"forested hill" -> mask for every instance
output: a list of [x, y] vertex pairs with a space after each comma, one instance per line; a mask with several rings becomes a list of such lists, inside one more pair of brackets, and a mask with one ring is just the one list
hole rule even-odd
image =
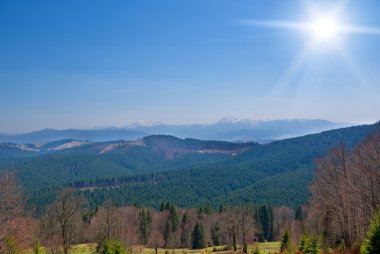
[[170, 136], [149, 136], [137, 141], [92, 142], [73, 140], [66, 140], [53, 143], [25, 145], [6, 143], [0, 145], [0, 168], [15, 171], [30, 199], [30, 203], [42, 207], [52, 199], [55, 190], [62, 186], [72, 186], [83, 192], [93, 206], [100, 204], [109, 198], [120, 204], [137, 204], [156, 207], [163, 202], [168, 201], [184, 207], [192, 207], [207, 203], [218, 205], [222, 203], [243, 203], [248, 202], [295, 206], [304, 203], [308, 196], [308, 186], [312, 178], [315, 158], [322, 156], [333, 146], [343, 140], [348, 147], [353, 147], [376, 129], [380, 124], [373, 124], [346, 128], [274, 142], [262, 145], [253, 143], [233, 143], [213, 141], [203, 141], [192, 139], [180, 139]]

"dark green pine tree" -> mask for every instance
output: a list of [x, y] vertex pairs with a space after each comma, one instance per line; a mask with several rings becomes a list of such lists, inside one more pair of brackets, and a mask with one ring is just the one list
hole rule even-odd
[[159, 212], [160, 211], [161, 212], [165, 210], [165, 205], [162, 201], [161, 203]]
[[223, 205], [220, 205], [219, 209], [219, 213], [223, 213], [224, 211], [224, 209]]
[[149, 209], [146, 213], [144, 209], [142, 209], [139, 214], [139, 237], [140, 243], [145, 244], [147, 244], [149, 237], [149, 230], [150, 222], [148, 217], [148, 213]]
[[170, 210], [171, 206], [171, 205], [168, 201], [165, 206], [165, 210]]
[[361, 248], [361, 254], [376, 254], [380, 253], [380, 210], [375, 216], [374, 220], [370, 226], [370, 228], [368, 232], [365, 240]]
[[187, 210], [182, 217], [181, 226], [181, 234], [180, 239], [181, 247], [185, 248], [188, 247], [189, 241], [189, 235], [190, 235], [187, 229], [187, 226], [189, 222], [189, 216]]
[[163, 231], [164, 247], [166, 248], [168, 245], [171, 232], [171, 230], [172, 228], [170, 219], [168, 219], [165, 224], [164, 230]]
[[259, 219], [262, 231], [262, 236], [264, 240], [269, 240], [268, 238], [269, 226], [270, 228], [269, 221], [269, 215], [268, 211], [267, 206], [264, 205], [259, 208]]
[[214, 246], [218, 246], [221, 245], [220, 236], [220, 227], [218, 222], [216, 221], [213, 225], [211, 230], [212, 240]]
[[170, 214], [169, 218], [171, 222], [171, 231], [174, 232], [177, 230], [179, 222], [178, 214], [176, 209], [174, 205], [173, 204], [170, 208]]
[[152, 215], [150, 210], [148, 209], [147, 208], [146, 217], [149, 227], [150, 230], [150, 226], [152, 222]]
[[268, 241], [273, 241], [274, 239], [274, 218], [273, 207], [274, 206], [270, 205], [268, 207], [268, 213], [269, 217], [268, 215], [269, 222], [268, 220], [269, 226], [268, 239]]
[[192, 235], [192, 249], [201, 249], [206, 247], [205, 240], [205, 235], [203, 226], [200, 222], [196, 222]]
[[210, 203], [207, 203], [204, 209], [204, 213], [208, 215], [211, 215], [212, 213], [212, 209], [209, 204]]
[[261, 228], [262, 234], [258, 234], [259, 241], [265, 241], [263, 240], [271, 241], [273, 240], [274, 230], [274, 220], [273, 209], [271, 205], [264, 205], [259, 207], [256, 211], [255, 216], [255, 220], [258, 221], [259, 227]]
[[286, 230], [281, 239], [280, 246], [280, 248], [281, 252], [282, 252], [288, 249], [291, 245], [291, 238], [290, 233], [286, 228]]
[[167, 220], [166, 221], [165, 226], [163, 232], [163, 236], [165, 247], [169, 246], [168, 245], [171, 234], [175, 232], [178, 228], [179, 220], [177, 211], [174, 205], [171, 205], [168, 203], [170, 207], [169, 208], [169, 216]]
[[203, 212], [203, 207], [201, 207], [203, 206], [199, 207], [198, 211], [198, 215], [199, 215], [203, 214], [204, 210]]
[[303, 220], [302, 215], [302, 211], [301, 206], [299, 206], [296, 208], [295, 215], [295, 220], [303, 221], [301, 220]]

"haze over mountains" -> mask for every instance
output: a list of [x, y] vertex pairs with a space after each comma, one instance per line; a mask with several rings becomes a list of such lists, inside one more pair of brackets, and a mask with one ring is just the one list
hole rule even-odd
[[309, 120], [303, 119], [290, 119], [263, 121], [244, 119], [239, 119], [232, 117], [227, 117], [213, 124], [198, 124], [174, 125], [144, 121], [119, 128], [87, 129], [70, 129], [64, 130], [48, 129], [20, 134], [8, 134], [0, 133], [0, 142], [26, 143], [45, 142], [49, 142], [66, 139], [81, 140], [85, 140], [95, 142], [101, 142], [115, 140], [135, 140], [145, 136], [158, 134], [171, 135], [181, 138], [192, 138], [206, 140], [215, 140], [239, 142], [251, 141], [263, 143], [270, 141], [316, 133], [328, 130], [351, 126], [355, 124], [349, 123], [341, 123], [318, 119]]

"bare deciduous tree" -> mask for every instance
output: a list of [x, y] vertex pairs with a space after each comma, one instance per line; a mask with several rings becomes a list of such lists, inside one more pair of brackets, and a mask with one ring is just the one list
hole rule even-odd
[[16, 181], [16, 176], [11, 172], [7, 171], [0, 174], [0, 252], [6, 241], [11, 237], [19, 243], [25, 243], [29, 242], [32, 234], [31, 231], [31, 224], [29, 219], [25, 216], [24, 209], [24, 203], [25, 203], [22, 192]]
[[229, 208], [222, 216], [222, 228], [224, 232], [227, 236], [228, 238], [229, 244], [231, 244], [235, 252], [237, 251], [237, 243], [240, 232], [240, 225], [236, 215], [236, 209], [234, 208]]
[[120, 219], [120, 233], [119, 238], [123, 245], [127, 247], [131, 252], [132, 250], [133, 245], [137, 245], [139, 243], [138, 230], [138, 215], [140, 210], [138, 208], [134, 207], [125, 207], [117, 209], [119, 213]]
[[248, 252], [248, 243], [253, 241], [256, 230], [253, 219], [253, 212], [249, 207], [245, 206], [242, 206], [235, 209], [237, 219], [238, 227], [240, 230], [240, 235], [241, 237], [240, 241], [243, 247], [243, 252], [246, 253]]
[[153, 247], [155, 249], [155, 253], [157, 254], [158, 252], [158, 248], [164, 245], [164, 239], [163, 234], [165, 223], [168, 217], [168, 213], [166, 212], [154, 212], [152, 215], [151, 233], [150, 236], [149, 241], [149, 245]]
[[363, 239], [373, 216], [380, 207], [380, 129], [376, 133], [368, 138], [352, 151], [348, 151], [345, 147], [343, 143], [331, 150], [329, 154], [317, 161], [317, 168], [316, 177], [311, 187], [312, 198], [311, 199], [311, 211], [314, 211], [314, 228], [318, 231], [328, 233], [328, 237], [336, 241], [343, 240], [346, 246], [350, 248], [360, 243]]
[[112, 201], [106, 201], [102, 207], [99, 210], [97, 214], [95, 219], [97, 225], [98, 239], [100, 242], [106, 239], [110, 240], [114, 239], [121, 240], [119, 239], [120, 231], [120, 220], [118, 212], [116, 208], [111, 202]]
[[45, 230], [51, 230], [48, 234], [53, 238], [50, 240], [56, 241], [57, 236], [59, 235], [64, 254], [67, 254], [70, 247], [75, 237], [76, 232], [82, 224], [82, 210], [85, 202], [83, 198], [76, 195], [73, 189], [65, 189], [59, 193], [54, 203], [47, 208], [45, 215], [45, 219], [48, 223], [45, 225], [49, 227]]

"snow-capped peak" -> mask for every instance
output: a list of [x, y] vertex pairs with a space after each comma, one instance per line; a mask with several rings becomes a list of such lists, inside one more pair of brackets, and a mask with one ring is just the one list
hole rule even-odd
[[235, 117], [229, 116], [231, 117], [227, 117], [223, 118], [216, 123], [223, 124], [246, 124], [251, 126], [255, 126], [257, 125], [259, 121], [255, 120], [245, 119], [240, 119]]
[[127, 125], [126, 127], [132, 128], [141, 127], [151, 127], [163, 124], [161, 122], [157, 122], [148, 120], [140, 120], [142, 121], [138, 121], [138, 122]]

